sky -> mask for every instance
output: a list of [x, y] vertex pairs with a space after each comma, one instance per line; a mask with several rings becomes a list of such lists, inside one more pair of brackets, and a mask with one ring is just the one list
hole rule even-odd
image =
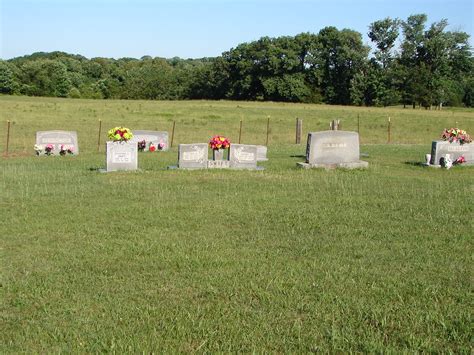
[[215, 57], [243, 42], [250, 42], [263, 37], [293, 36], [303, 32], [317, 33], [326, 26], [334, 26], [340, 29], [347, 28], [361, 32], [364, 43], [370, 44], [367, 35], [369, 23], [389, 17], [404, 19], [413, 14], [425, 13], [428, 17], [428, 24], [445, 19], [449, 22], [448, 30], [465, 31], [471, 36], [470, 43], [473, 47], [474, 0], [268, 0], [68, 0], [0, 0], [0, 59], [8, 59], [37, 52], [62, 51], [73, 54], [80, 54], [88, 58], [99, 57], [119, 58], [124, 57], [140, 58], [145, 55], [168, 58], [174, 57], [189, 58]]

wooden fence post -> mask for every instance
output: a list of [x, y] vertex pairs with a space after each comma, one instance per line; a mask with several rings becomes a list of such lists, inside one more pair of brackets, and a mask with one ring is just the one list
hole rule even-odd
[[270, 116], [267, 116], [267, 125], [266, 140], [266, 144], [264, 145], [268, 146], [269, 141], [269, 137], [270, 123]]
[[303, 123], [301, 119], [297, 118], [296, 119], [296, 144], [301, 144], [302, 129], [302, 125]]
[[392, 142], [391, 141], [391, 120], [389, 116], [388, 118], [388, 143]]
[[101, 130], [102, 124], [101, 119], [99, 119], [99, 123], [98, 138], [98, 152], [100, 152], [101, 136]]
[[175, 132], [175, 123], [177, 122], [173, 121], [172, 133], [171, 138], [170, 147], [173, 147], [174, 136]]
[[238, 142], [239, 144], [241, 143], [242, 127], [242, 118], [240, 121], [239, 136]]
[[9, 153], [9, 149], [10, 133], [10, 120], [8, 120], [7, 123], [7, 133], [6, 144], [6, 148], [5, 155], [8, 155]]

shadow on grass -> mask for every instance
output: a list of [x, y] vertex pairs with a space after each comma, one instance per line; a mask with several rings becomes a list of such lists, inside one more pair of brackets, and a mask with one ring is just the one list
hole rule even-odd
[[427, 165], [425, 163], [417, 161], [407, 161], [403, 163], [405, 163], [405, 164], [413, 166], [422, 167], [426, 167]]

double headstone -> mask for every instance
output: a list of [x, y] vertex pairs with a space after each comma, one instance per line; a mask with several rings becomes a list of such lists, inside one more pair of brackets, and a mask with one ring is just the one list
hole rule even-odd
[[306, 152], [306, 162], [302, 163], [297, 163], [298, 166], [305, 168], [345, 168], [349, 169], [360, 168], [364, 168], [368, 167], [368, 163], [360, 160], [359, 136], [357, 132], [342, 131], [330, 130], [331, 131], [314, 132], [310, 132], [308, 136]]
[[167, 151], [169, 149], [168, 138], [168, 132], [164, 131], [159, 131], [137, 130], [132, 131], [133, 135], [132, 141], [136, 142], [136, 143], [140, 142], [145, 141], [145, 146], [144, 151], [149, 151], [150, 147], [150, 144], [154, 146], [157, 150]]
[[178, 168], [183, 169], [195, 169], [218, 168], [245, 169], [252, 169], [259, 170], [264, 169], [257, 166], [257, 146], [253, 145], [231, 144], [229, 151], [229, 160], [208, 160], [208, 144], [204, 143], [195, 143], [193, 144], [180, 144], [178, 147]]
[[45, 153], [45, 148], [50, 144], [53, 148], [50, 155], [59, 155], [61, 150], [65, 151], [69, 150], [72, 154], [76, 155], [79, 153], [79, 149], [77, 136], [77, 132], [71, 131], [54, 130], [52, 131], [40, 131], [36, 132], [36, 146], [42, 150], [37, 152], [42, 155], [46, 154]]
[[460, 157], [463, 156], [466, 160], [464, 164], [470, 165], [474, 164], [474, 143], [466, 143], [461, 145], [459, 142], [452, 142], [440, 140], [432, 141], [430, 165], [439, 166], [442, 158], [449, 154], [452, 161], [454, 161]]

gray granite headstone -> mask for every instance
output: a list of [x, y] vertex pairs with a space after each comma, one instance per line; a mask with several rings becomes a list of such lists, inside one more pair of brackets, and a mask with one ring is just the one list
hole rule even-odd
[[257, 169], [257, 145], [231, 144], [229, 153], [230, 167], [234, 169]]
[[266, 161], [268, 160], [267, 155], [267, 147], [262, 145], [257, 145], [257, 161]]
[[52, 144], [54, 148], [51, 154], [54, 155], [59, 155], [62, 145], [64, 150], [72, 149], [74, 155], [77, 155], [79, 153], [79, 149], [77, 135], [77, 131], [70, 131], [54, 130], [52, 131], [40, 131], [36, 132], [36, 145], [42, 149], [42, 151], [40, 154], [44, 155], [44, 149], [48, 144]]
[[449, 141], [438, 140], [432, 142], [431, 153], [431, 158], [430, 165], [440, 165], [440, 161], [446, 154], [450, 154], [452, 160], [454, 161], [462, 155], [467, 161], [463, 164], [470, 165], [474, 164], [474, 143], [470, 143], [461, 145], [459, 142], [454, 142], [450, 143]]
[[298, 163], [299, 166], [306, 168], [316, 167], [329, 168], [364, 168], [368, 166], [368, 163], [360, 160], [359, 136], [357, 132], [341, 131], [329, 130], [331, 131], [313, 132], [308, 133], [308, 138], [306, 152], [306, 163]]
[[196, 143], [194, 144], [179, 144], [178, 149], [178, 168], [191, 169], [198, 169], [207, 168], [208, 162], [208, 143]]
[[[156, 147], [156, 151], [162, 150], [163, 151], [168, 151], [169, 147], [168, 138], [168, 132], [164, 131], [160, 131], [138, 130], [132, 131], [133, 135], [132, 141], [139, 142], [145, 140], [146, 144], [144, 151], [149, 151], [149, 144], [152, 143]], [[158, 146], [160, 143], [164, 145], [162, 149], [158, 149]]]
[[107, 165], [106, 172], [129, 170], [137, 170], [138, 166], [138, 150], [137, 143], [132, 141], [124, 142], [117, 142], [107, 141], [106, 145]]

